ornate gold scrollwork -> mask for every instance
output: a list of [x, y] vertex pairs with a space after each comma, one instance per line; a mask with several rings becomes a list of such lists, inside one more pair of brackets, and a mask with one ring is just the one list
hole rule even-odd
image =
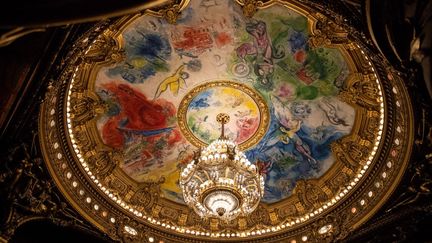
[[131, 203], [138, 206], [138, 207], [142, 207], [146, 209], [146, 211], [150, 211], [154, 205], [154, 204], [158, 202], [158, 200], [160, 193], [160, 185], [162, 182], [158, 181], [160, 182], [154, 182], [144, 183], [144, 184], [141, 189], [137, 190], [132, 196], [129, 201]]
[[240, 0], [236, 1], [242, 6], [243, 13], [245, 17], [252, 18], [255, 13], [257, 12], [258, 8], [263, 6], [263, 2], [262, 1], [252, 0]]
[[289, 205], [284, 205], [282, 209], [281, 207], [277, 212], [280, 219], [284, 219], [286, 220], [291, 218], [297, 215], [297, 209], [295, 205], [296, 204], [287, 204]]
[[166, 21], [171, 24], [175, 24], [180, 14], [180, 9], [179, 5], [174, 5], [169, 8], [163, 10], [162, 13], [163, 16]]
[[80, 93], [72, 93], [71, 97], [72, 99], [72, 105], [71, 107], [72, 111], [70, 116], [75, 126], [76, 125], [81, 125], [93, 119], [99, 114], [104, 113], [106, 109], [106, 105], [96, 94], [92, 92], [88, 92]]
[[184, 225], [186, 224], [187, 218], [187, 214], [181, 213], [179, 217], [178, 218], [178, 224], [183, 226]]
[[83, 152], [86, 153], [90, 150], [94, 149], [95, 147], [95, 143], [90, 136], [86, 126], [84, 125], [78, 125], [73, 128], [73, 133], [74, 131], [76, 141], [80, 144], [80, 148], [81, 147]]
[[165, 218], [169, 219], [173, 221], [177, 221], [177, 220], [179, 216], [177, 210], [171, 208], [165, 207], [163, 207], [160, 212], [160, 215]]
[[[342, 169], [341, 173], [337, 174], [336, 176], [326, 183], [327, 187], [333, 192], [337, 192], [340, 190], [341, 186], [347, 184], [349, 181], [349, 174], [345, 173], [345, 170], [349, 168], [348, 167], [344, 167], [346, 168]], [[348, 170], [352, 171], [351, 169]]]
[[225, 222], [227, 221], [221, 221], [219, 222], [221, 226], [221, 229], [222, 227], [225, 231], [236, 230], [237, 230], [238, 226], [238, 220], [236, 219], [231, 221]]
[[308, 45], [312, 48], [315, 48], [320, 46], [329, 45], [331, 44], [331, 40], [329, 39], [327, 35], [321, 34], [321, 30], [320, 32], [316, 32], [317, 35], [310, 37], [308, 41]]
[[306, 211], [310, 211], [317, 208], [321, 207], [323, 203], [327, 201], [328, 200], [328, 196], [326, 194], [317, 183], [315, 180], [298, 180], [294, 191], [303, 207]]
[[110, 35], [112, 35], [108, 29], [103, 34], [99, 35], [91, 46], [83, 56], [83, 60], [88, 63], [103, 62], [113, 61], [117, 62], [121, 61], [124, 57], [124, 50], [122, 50], [116, 42], [116, 40]]
[[362, 144], [369, 147], [373, 142], [375, 139], [379, 126], [380, 119], [379, 118], [379, 112], [375, 111], [368, 111], [366, 115], [368, 119], [367, 120], [360, 128], [359, 135], [362, 139], [360, 142]]
[[260, 204], [255, 211], [250, 214], [248, 218], [247, 216], [247, 223], [249, 226], [252, 225], [270, 225], [271, 223], [270, 217], [266, 208], [261, 204]]
[[246, 229], [247, 225], [247, 222], [245, 217], [241, 217], [237, 219], [238, 225], [238, 229], [242, 230]]
[[313, 31], [313, 35], [309, 38], [308, 43], [311, 48], [315, 48], [317, 47], [324, 46], [332, 44], [340, 44], [348, 42], [347, 35], [348, 37], [348, 32], [341, 26], [334, 22], [330, 20], [322, 14], [315, 14], [315, 16], [318, 20], [315, 25], [315, 29]]
[[366, 144], [358, 141], [355, 141], [350, 138], [345, 138], [340, 141], [335, 142], [331, 145], [331, 149], [336, 158], [338, 158], [343, 164], [345, 166], [349, 168], [355, 172], [361, 162], [366, 160], [366, 159], [369, 154], [370, 148], [364, 145]]
[[165, 7], [157, 11], [147, 10], [146, 9], [146, 13], [148, 13], [151, 15], [164, 18], [169, 24], [176, 24], [177, 21], [180, 16], [182, 10], [188, 5], [189, 1], [190, 0], [179, 0], [181, 1], [176, 1]]
[[101, 151], [94, 153], [93, 156], [88, 157], [87, 159], [90, 169], [94, 170], [97, 175], [101, 178], [105, 178], [106, 176], [110, 175], [119, 162], [120, 158], [118, 153], [110, 151]]
[[219, 220], [212, 218], [214, 219], [206, 219], [202, 218], [192, 210], [189, 210], [188, 213], [186, 223], [187, 226], [192, 226], [199, 225], [204, 228], [214, 230], [218, 230], [219, 228]]
[[115, 193], [121, 196], [125, 196], [130, 190], [131, 189], [129, 185], [128, 185], [120, 179], [112, 175], [109, 176], [105, 178], [107, 179], [105, 179], [109, 187], [112, 188]]
[[354, 104], [364, 108], [367, 110], [374, 110], [379, 111], [379, 103], [380, 105], [379, 97], [380, 97], [378, 88], [376, 83], [372, 81], [370, 75], [366, 74], [367, 75], [359, 74], [354, 74], [344, 90], [341, 91], [338, 97], [343, 101], [350, 104]]

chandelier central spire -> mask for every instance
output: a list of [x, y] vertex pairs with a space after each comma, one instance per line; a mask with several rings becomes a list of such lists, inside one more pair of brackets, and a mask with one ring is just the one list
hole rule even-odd
[[228, 138], [225, 137], [224, 131], [225, 127], [223, 126], [228, 123], [230, 119], [229, 115], [228, 115], [225, 113], [219, 113], [216, 118], [216, 121], [220, 123], [221, 125], [221, 134], [219, 139], [223, 140]]
[[192, 161], [181, 171], [180, 180], [180, 185], [182, 189], [185, 202], [190, 207], [199, 215], [204, 218], [214, 217], [227, 221], [237, 218], [239, 216], [245, 216], [254, 211], [263, 195], [264, 189], [264, 178], [259, 174], [256, 166], [250, 163], [243, 152], [238, 150], [236, 144], [228, 139], [225, 135], [225, 126], [230, 120], [229, 114], [221, 113], [216, 116], [216, 121], [221, 124], [221, 133], [220, 138], [214, 141], [207, 147], [197, 151]]

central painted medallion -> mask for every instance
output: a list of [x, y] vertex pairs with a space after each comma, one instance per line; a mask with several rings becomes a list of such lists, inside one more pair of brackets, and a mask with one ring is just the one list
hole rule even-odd
[[234, 119], [227, 124], [225, 129], [226, 135], [243, 149], [246, 149], [255, 144], [265, 133], [268, 126], [269, 118], [268, 109], [263, 98], [259, 94], [249, 87], [243, 84], [230, 81], [216, 81], [203, 84], [193, 89], [185, 96], [180, 105], [178, 115], [178, 121], [180, 128], [185, 136], [195, 147], [204, 146], [217, 139], [220, 134], [215, 118], [218, 113], [222, 111]]

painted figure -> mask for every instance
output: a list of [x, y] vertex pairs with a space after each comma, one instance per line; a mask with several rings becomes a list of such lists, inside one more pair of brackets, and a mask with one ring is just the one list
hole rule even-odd
[[255, 74], [257, 75], [259, 79], [262, 84], [269, 84], [274, 70], [273, 63], [273, 53], [271, 41], [267, 34], [266, 24], [262, 21], [256, 21], [246, 24], [246, 30], [250, 35], [254, 37], [254, 43], [244, 43], [236, 49], [237, 54], [240, 59], [244, 61], [246, 56], [251, 55], [255, 57], [253, 62]]
[[162, 93], [166, 91], [169, 87], [174, 96], [177, 96], [180, 88], [182, 88], [187, 85], [186, 84], [185, 80], [186, 76], [184, 72], [183, 73], [184, 65], [181, 65], [175, 72], [174, 74], [168, 77], [160, 83], [156, 91], [154, 99], [158, 98]]
[[267, 175], [270, 171], [273, 164], [273, 161], [267, 162], [259, 160], [258, 159], [255, 163], [258, 169], [259, 174], [264, 176], [265, 178]]
[[288, 128], [282, 126], [280, 129], [284, 134], [285, 135], [282, 135], [280, 139], [282, 143], [288, 144], [291, 140], [294, 144], [294, 146], [297, 151], [308, 161], [312, 168], [317, 169], [318, 167], [318, 163], [312, 156], [309, 146], [305, 143], [303, 141], [295, 132], [297, 132], [300, 128], [301, 121], [297, 120], [296, 122], [295, 120], [296, 125], [292, 129], [288, 127]]
[[311, 151], [308, 145], [296, 134], [301, 128], [302, 121], [293, 117], [290, 110], [285, 107], [279, 100], [278, 98], [273, 96], [272, 99], [274, 106], [275, 115], [281, 126], [279, 128], [282, 134], [279, 138], [282, 143], [286, 144], [293, 143], [294, 147], [302, 156], [302, 157], [306, 159], [312, 168], [316, 169], [318, 168], [318, 164], [317, 160], [312, 157]]
[[236, 143], [241, 143], [245, 141], [249, 138], [255, 133], [257, 129], [259, 124], [259, 120], [258, 117], [252, 117], [247, 115], [243, 115], [243, 117], [240, 112], [239, 115], [236, 121], [236, 125], [238, 129], [237, 132], [237, 136], [235, 140]]
[[164, 146], [172, 146], [181, 140], [181, 136], [179, 131], [169, 120], [174, 116], [176, 111], [172, 103], [162, 99], [152, 101], [147, 99], [145, 95], [125, 84], [117, 84], [113, 82], [104, 85], [105, 90], [116, 100], [120, 106], [118, 113], [111, 115], [102, 127], [102, 136], [105, 144], [114, 148], [121, 149], [126, 145], [130, 147], [124, 151], [132, 155], [128, 161], [124, 161], [128, 164], [126, 169], [130, 171], [138, 171], [155, 162], [160, 162], [160, 158], [163, 153]]
[[339, 115], [336, 107], [332, 104], [331, 104], [329, 100], [325, 99], [323, 99], [318, 105], [319, 108], [324, 111], [325, 114], [327, 118], [330, 123], [337, 126], [339, 125], [348, 126], [347, 122], [342, 118]]

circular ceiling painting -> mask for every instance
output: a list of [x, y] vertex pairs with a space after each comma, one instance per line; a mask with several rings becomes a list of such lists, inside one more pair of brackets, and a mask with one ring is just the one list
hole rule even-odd
[[[353, 229], [366, 220], [390, 194], [398, 182], [405, 167], [409, 149], [411, 125], [409, 103], [400, 79], [374, 61], [347, 30], [306, 6], [283, 2], [270, 2], [256, 6], [241, 2], [197, 0], [125, 17], [96, 26], [76, 44], [61, 82], [53, 86], [41, 111], [41, 142], [48, 166], [57, 184], [74, 206], [90, 221], [114, 238], [141, 239], [148, 237], [170, 240], [211, 240], [217, 237], [224, 240], [241, 240], [245, 237], [272, 240], [301, 237], [309, 239], [341, 234], [342, 228]], [[232, 118], [225, 128], [225, 134], [241, 148], [252, 163], [257, 164], [265, 178], [264, 196], [257, 210], [248, 217], [241, 217], [229, 222], [201, 218], [185, 205], [179, 184], [180, 171], [192, 158], [196, 150], [218, 138], [220, 130], [215, 117], [223, 111]], [[255, 6], [259, 10], [251, 17], [244, 16], [253, 12]]]
[[[208, 119], [210, 114], [215, 114], [219, 111], [224, 111], [229, 117], [235, 117], [236, 120], [225, 127], [225, 135], [231, 140], [238, 144], [241, 149], [249, 148], [255, 141], [259, 140], [266, 131], [268, 123], [268, 110], [264, 100], [260, 96], [257, 92], [247, 86], [240, 83], [235, 83], [227, 81], [221, 81], [206, 83], [195, 88], [185, 97], [180, 105], [178, 121], [180, 126], [185, 133], [192, 132], [192, 141], [195, 146], [204, 146], [219, 138], [221, 131], [216, 129], [219, 125], [215, 119]], [[182, 111], [186, 108], [186, 112]]]

